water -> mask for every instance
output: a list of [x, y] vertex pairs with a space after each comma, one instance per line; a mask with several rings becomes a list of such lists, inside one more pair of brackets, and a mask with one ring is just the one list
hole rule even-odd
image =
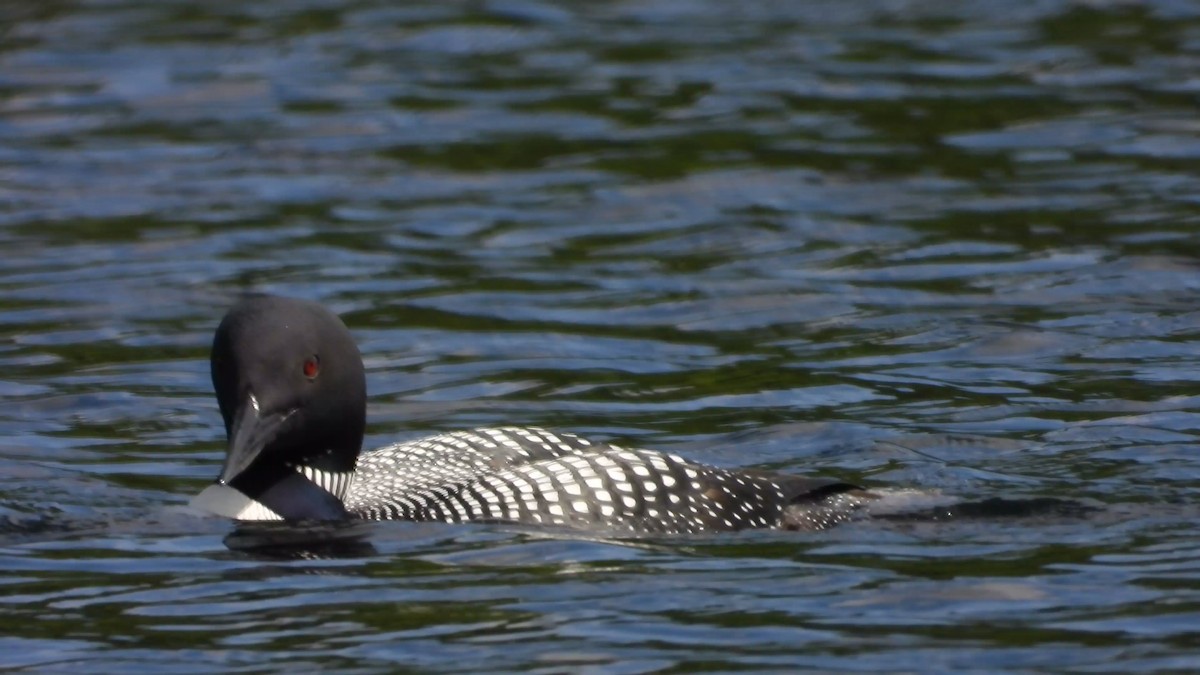
[[[339, 671], [677, 672], [699, 670], [1193, 670], [1200, 615], [1200, 547], [1195, 543], [1200, 313], [1197, 309], [1200, 10], [1191, 2], [858, 2], [398, 3], [43, 2], [0, 5], [0, 585], [0, 667], [98, 672]], [[746, 533], [719, 537], [615, 542], [501, 527], [371, 524], [357, 546], [246, 551], [225, 521], [199, 519], [179, 509], [217, 473], [224, 440], [206, 369], [210, 333], [234, 296], [247, 288], [316, 299], [343, 313], [366, 354], [370, 393], [368, 447], [433, 431], [503, 423], [537, 424], [674, 452], [722, 466], [753, 466], [976, 497], [1065, 498], [1098, 507], [1094, 512], [945, 520], [865, 521], [817, 534]]]

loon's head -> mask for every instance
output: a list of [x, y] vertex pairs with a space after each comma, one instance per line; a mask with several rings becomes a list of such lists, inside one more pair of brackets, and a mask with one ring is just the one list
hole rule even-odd
[[241, 519], [332, 519], [346, 516], [342, 500], [350, 482], [363, 439], [366, 403], [365, 376], [360, 353], [346, 326], [336, 315], [314, 302], [264, 295], [247, 296], [228, 311], [217, 329], [211, 352], [211, 374], [228, 440], [227, 457], [216, 484], [195, 498], [193, 506]]

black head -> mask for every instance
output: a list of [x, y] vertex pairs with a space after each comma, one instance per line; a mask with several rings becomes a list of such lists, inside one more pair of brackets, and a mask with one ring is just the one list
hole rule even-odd
[[365, 376], [360, 353], [346, 326], [336, 315], [315, 302], [255, 294], [245, 298], [228, 311], [216, 331], [211, 354], [212, 379], [227, 433], [228, 454], [218, 482], [232, 487], [286, 518], [317, 518], [344, 513], [340, 501], [304, 477], [297, 467], [306, 467], [335, 475], [352, 473], [363, 440], [366, 404]]

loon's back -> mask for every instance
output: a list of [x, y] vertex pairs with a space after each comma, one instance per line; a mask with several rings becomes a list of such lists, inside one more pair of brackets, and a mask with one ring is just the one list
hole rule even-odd
[[361, 455], [345, 500], [346, 510], [360, 518], [458, 522], [506, 522], [638, 533], [693, 533], [751, 528], [821, 529], [846, 520], [871, 497], [856, 487], [842, 482], [787, 475], [725, 470], [690, 462], [675, 455], [592, 442], [571, 434], [554, 433], [538, 428], [504, 427], [449, 433], [389, 446]]

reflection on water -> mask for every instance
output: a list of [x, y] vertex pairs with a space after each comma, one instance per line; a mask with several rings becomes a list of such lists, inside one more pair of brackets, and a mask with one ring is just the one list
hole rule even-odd
[[270, 558], [293, 559], [311, 559], [365, 557], [377, 554], [370, 542], [371, 530], [370, 523], [364, 522], [346, 523], [310, 523], [299, 525], [286, 525], [279, 523], [246, 523], [235, 525], [233, 531], [223, 539], [225, 545], [232, 550]]
[[[642, 672], [672, 669], [1187, 669], [1200, 606], [1195, 543], [1198, 291], [1196, 76], [1200, 16], [1188, 3], [716, 3], [697, 0], [598, 4], [509, 1], [451, 4], [39, 2], [0, 6], [0, 525], [4, 621], [0, 667], [110, 670], [509, 670]], [[233, 296], [246, 288], [317, 299], [342, 312], [364, 350], [371, 394], [368, 445], [479, 424], [530, 423], [684, 454], [705, 462], [829, 475], [886, 488], [917, 486], [983, 504], [1041, 503], [1047, 511], [1019, 518], [875, 519], [804, 537], [765, 532], [673, 541], [608, 541], [502, 528], [379, 523], [324, 551], [261, 551], [262, 536], [178, 511], [220, 465], [222, 436], [205, 362], [212, 329]]]

